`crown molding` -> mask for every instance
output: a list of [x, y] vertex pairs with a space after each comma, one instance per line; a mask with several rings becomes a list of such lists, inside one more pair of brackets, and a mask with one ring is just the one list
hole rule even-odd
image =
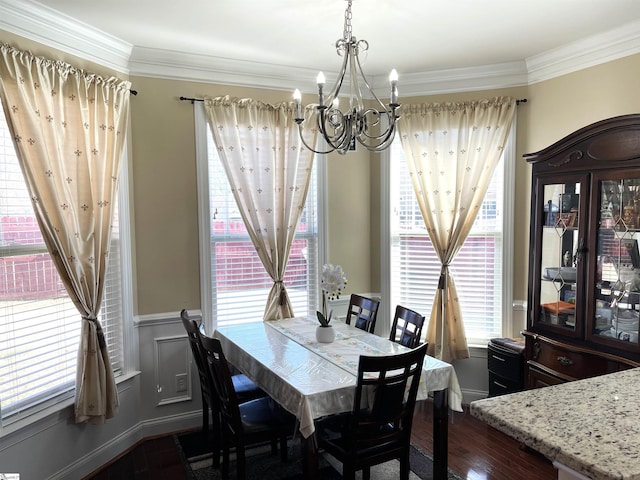
[[597, 34], [526, 59], [526, 63], [528, 74], [528, 83], [531, 84], [546, 80], [594, 66], [635, 54], [640, 53], [640, 20], [638, 20], [601, 34]]
[[101, 65], [119, 72], [128, 73], [128, 66], [132, 45], [70, 17], [31, 0], [0, 0], [0, 29], [4, 30]]
[[[446, 93], [465, 92], [521, 86], [527, 85], [528, 77], [525, 62], [520, 61], [472, 67], [464, 67], [417, 73], [403, 74], [400, 83], [400, 93], [402, 97], [422, 95], [430, 95]], [[388, 81], [384, 77], [383, 82], [388, 86]]]
[[141, 47], [134, 47], [129, 64], [129, 71], [132, 76], [139, 76], [222, 84], [227, 85], [264, 88], [282, 90], [294, 90], [305, 84], [314, 85], [313, 80], [318, 73], [304, 68], [270, 64], [182, 52]]
[[[137, 47], [31, 0], [0, 0], [0, 28], [7, 31], [127, 74], [131, 75], [283, 90], [299, 88], [306, 93], [314, 93], [316, 71], [293, 66], [276, 65], [174, 51]], [[635, 21], [604, 33], [589, 37], [520, 61], [472, 67], [455, 68], [402, 74], [400, 92], [403, 97], [503, 88], [528, 85], [553, 78], [640, 52], [640, 21]], [[388, 87], [386, 76], [377, 76], [369, 79], [374, 90], [386, 91]], [[332, 81], [330, 73], [326, 81]]]
[[[296, 87], [305, 93], [316, 93], [315, 78], [318, 70], [287, 66], [261, 63], [174, 51], [138, 47], [134, 47], [129, 67], [131, 75], [138, 76], [185, 80], [238, 86], [255, 87], [293, 91]], [[468, 67], [427, 72], [403, 74], [401, 80], [401, 93], [403, 97], [430, 94], [471, 91], [527, 85], [527, 74], [525, 61], [475, 67]], [[389, 89], [387, 75], [370, 76], [370, 84], [374, 90], [384, 92]], [[327, 73], [327, 84], [332, 84], [337, 76], [337, 72]]]

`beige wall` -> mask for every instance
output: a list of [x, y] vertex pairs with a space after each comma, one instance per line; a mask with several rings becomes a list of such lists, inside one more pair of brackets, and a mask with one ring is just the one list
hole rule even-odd
[[373, 188], [370, 176], [370, 155], [366, 149], [360, 148], [355, 152], [351, 152], [345, 155], [334, 153], [327, 157], [328, 191], [328, 221], [329, 225], [328, 238], [328, 262], [341, 265], [346, 273], [348, 282], [345, 294], [360, 292], [370, 292], [372, 275], [371, 262], [371, 212], [370, 198]]
[[[528, 102], [518, 106], [517, 121], [517, 136], [515, 184], [514, 255], [513, 290], [514, 300], [527, 300], [527, 263], [529, 258], [530, 194], [531, 171], [529, 165], [522, 159], [522, 155], [543, 149], [577, 129], [599, 120], [613, 116], [640, 112], [640, 97], [637, 78], [640, 74], [640, 54], [628, 57], [525, 87], [407, 98], [401, 100], [406, 103], [458, 101], [493, 97], [499, 95], [509, 95], [519, 99], [526, 98]], [[379, 186], [379, 178], [374, 178], [371, 185]], [[372, 210], [372, 218], [376, 218], [378, 210]], [[374, 233], [373, 238], [379, 238], [379, 233]], [[376, 220], [372, 220], [373, 225], [379, 225]], [[380, 177], [376, 169], [373, 175]], [[372, 252], [379, 248], [374, 246]]]
[[[638, 91], [638, 76], [640, 72], [640, 54], [628, 57], [529, 86], [527, 93], [528, 103], [519, 109], [518, 154], [535, 152], [545, 148], [579, 128], [609, 117], [640, 112], [640, 95]], [[516, 218], [514, 293], [514, 299], [526, 299], [526, 263], [529, 257], [528, 242], [530, 189], [531, 173], [530, 166], [521, 160], [518, 164], [516, 186], [516, 211], [523, 214]]]
[[[139, 95], [131, 98], [132, 130], [131, 158], [135, 244], [134, 250], [137, 296], [136, 313], [142, 315], [200, 308], [197, 208], [193, 109], [189, 102], [178, 101], [180, 96], [229, 95], [254, 98], [273, 103], [290, 100], [292, 92], [226, 86], [134, 76], [131, 80]], [[640, 111], [640, 97], [637, 93], [637, 79], [640, 72], [640, 55], [635, 55], [526, 87], [408, 98], [401, 99], [405, 103], [464, 100], [506, 95], [528, 99], [528, 103], [518, 106], [518, 142], [517, 146], [514, 257], [514, 300], [526, 299], [529, 222], [530, 168], [521, 158], [524, 153], [540, 150], [578, 128], [607, 117]], [[380, 184], [378, 156], [362, 150], [343, 156], [333, 154], [328, 157], [329, 261], [343, 265], [349, 280], [347, 292], [379, 291], [380, 231]], [[53, 56], [100, 73], [109, 72], [93, 64], [1, 31], [0, 40], [41, 55]]]
[[640, 73], [640, 55], [634, 55], [550, 80], [531, 85], [527, 95], [530, 100], [527, 108], [530, 116], [530, 121], [522, 141], [527, 152], [537, 151], [553, 143], [579, 128], [606, 118], [640, 111], [640, 97], [638, 89], [638, 77]]
[[[133, 146], [132, 155], [135, 223], [137, 286], [138, 303], [136, 312], [141, 315], [200, 308], [196, 172], [193, 109], [190, 102], [180, 101], [179, 96], [198, 98], [223, 95], [253, 98], [272, 103], [291, 100], [291, 92], [226, 86], [139, 77], [133, 77], [133, 87], [140, 93], [131, 101]], [[329, 213], [329, 261], [343, 266], [348, 276], [348, 291], [369, 291], [371, 274], [369, 269], [370, 249], [369, 239], [370, 219], [369, 205], [370, 187], [368, 154], [361, 150], [353, 154], [343, 156], [336, 154], [329, 155], [327, 168], [329, 189], [328, 201]], [[312, 98], [304, 98], [303, 102], [311, 102]]]

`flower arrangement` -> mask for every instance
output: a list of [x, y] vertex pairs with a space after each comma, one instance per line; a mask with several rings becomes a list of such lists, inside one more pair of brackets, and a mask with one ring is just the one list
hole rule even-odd
[[322, 312], [317, 311], [317, 317], [321, 327], [328, 327], [332, 316], [332, 310], [327, 315], [327, 299], [331, 300], [339, 298], [340, 294], [347, 284], [347, 279], [345, 273], [340, 265], [325, 264], [322, 268], [321, 278], [320, 276], [322, 293]]

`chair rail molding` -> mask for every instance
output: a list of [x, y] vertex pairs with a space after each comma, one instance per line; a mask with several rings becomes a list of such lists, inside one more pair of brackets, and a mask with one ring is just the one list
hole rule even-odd
[[[167, 324], [172, 324], [174, 323], [182, 325], [180, 317], [180, 311], [176, 311], [174, 312], [167, 312], [150, 314], [138, 315], [134, 316], [134, 325], [136, 328]], [[202, 320], [202, 312], [198, 309], [189, 309], [189, 314], [192, 319], [198, 321]]]

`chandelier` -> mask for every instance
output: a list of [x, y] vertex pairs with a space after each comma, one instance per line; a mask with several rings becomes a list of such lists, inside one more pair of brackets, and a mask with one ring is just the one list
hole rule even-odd
[[[298, 125], [300, 137], [305, 146], [316, 153], [326, 154], [337, 150], [341, 155], [356, 149], [356, 142], [372, 151], [381, 151], [389, 147], [393, 140], [396, 129], [397, 111], [399, 107], [397, 86], [398, 76], [395, 68], [390, 72], [389, 79], [391, 87], [389, 104], [385, 106], [372, 90], [363, 72], [359, 57], [359, 53], [367, 51], [369, 46], [367, 40], [358, 40], [352, 34], [351, 20], [352, 16], [351, 8], [353, 0], [347, 0], [348, 4], [345, 13], [343, 38], [336, 41], [336, 52], [344, 58], [336, 83], [325, 100], [324, 91], [325, 75], [321, 72], [317, 75], [318, 103], [316, 107], [317, 128], [325, 143], [326, 150], [317, 150], [307, 144], [303, 137], [301, 95], [299, 90], [295, 89], [294, 100], [296, 105], [295, 120]], [[339, 97], [348, 69], [349, 99], [348, 109], [340, 110]], [[370, 93], [371, 97], [376, 103], [375, 108], [364, 105], [359, 79]]]

